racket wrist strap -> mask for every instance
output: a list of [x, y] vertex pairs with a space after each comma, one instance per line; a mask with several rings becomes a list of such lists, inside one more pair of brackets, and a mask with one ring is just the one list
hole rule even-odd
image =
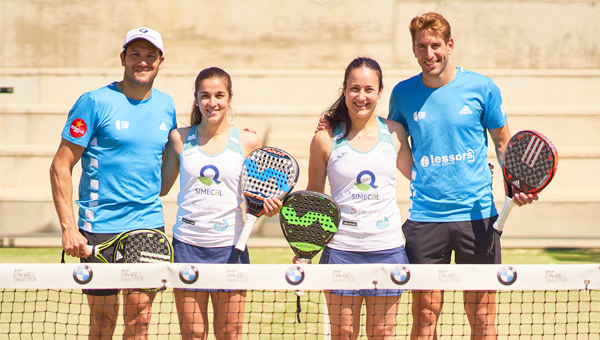
[[514, 189], [511, 184], [508, 184], [507, 187], [507, 191], [506, 189], [507, 195], [507, 196], [512, 198], [514, 195], [515, 194]]

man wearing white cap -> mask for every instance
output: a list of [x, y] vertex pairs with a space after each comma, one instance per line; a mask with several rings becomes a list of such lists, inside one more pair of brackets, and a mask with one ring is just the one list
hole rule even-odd
[[[61, 136], [61, 142], [51, 165], [50, 172], [53, 198], [61, 226], [64, 252], [68, 255], [80, 258], [82, 263], [99, 262], [88, 250], [87, 245], [99, 244], [122, 232], [143, 228], [164, 229], [164, 219], [159, 195], [160, 189], [160, 170], [163, 152], [170, 133], [176, 126], [175, 107], [170, 96], [153, 88], [153, 82], [164, 60], [162, 38], [158, 32], [148, 28], [142, 27], [127, 32], [120, 57], [124, 72], [123, 79], [82, 95], [71, 109]], [[84, 290], [90, 306], [90, 339], [111, 338], [115, 328], [119, 306], [119, 290]], [[145, 291], [128, 289], [123, 291], [124, 317], [125, 323], [124, 338], [145, 338], [150, 320], [150, 307], [156, 293]], [[79, 209], [77, 223], [72, 206], [72, 169], [80, 159], [82, 167], [82, 174], [79, 183], [79, 196], [77, 202]]]

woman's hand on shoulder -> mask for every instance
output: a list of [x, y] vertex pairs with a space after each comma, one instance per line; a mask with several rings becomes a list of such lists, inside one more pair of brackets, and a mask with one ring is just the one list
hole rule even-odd
[[327, 127], [324, 127], [324, 128], [317, 130], [314, 135], [312, 141], [320, 145], [327, 147], [331, 145], [332, 145], [333, 137], [333, 130]]
[[323, 117], [322, 116], [319, 120], [318, 124], [315, 130], [315, 133], [318, 133], [319, 131], [328, 130], [329, 128], [329, 126], [327, 120]]

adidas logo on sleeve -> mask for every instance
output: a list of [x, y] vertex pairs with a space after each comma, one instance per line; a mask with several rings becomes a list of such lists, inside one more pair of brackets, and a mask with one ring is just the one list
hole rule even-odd
[[469, 107], [465, 105], [459, 112], [459, 114], [464, 115], [469, 115], [474, 113], [469, 109]]

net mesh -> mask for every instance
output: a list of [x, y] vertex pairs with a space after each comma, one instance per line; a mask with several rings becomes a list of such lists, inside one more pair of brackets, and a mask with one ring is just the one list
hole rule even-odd
[[[383, 294], [377, 298], [386, 299], [386, 288], [406, 288], [398, 300], [397, 310], [384, 326], [395, 339], [409, 338], [413, 324], [411, 309], [414, 297], [411, 293], [418, 289], [443, 289], [444, 302], [437, 324], [436, 332], [439, 339], [469, 339], [472, 333], [469, 318], [465, 311], [465, 290], [455, 288], [457, 283], [468, 289], [495, 290], [496, 294], [494, 326], [500, 339], [600, 339], [600, 269], [598, 265], [554, 266], [533, 265], [512, 267], [518, 279], [507, 285], [513, 279], [499, 274], [505, 267], [456, 265], [446, 266], [402, 266], [412, 276], [407, 282], [405, 277], [391, 274], [399, 268], [376, 265], [358, 265], [350, 267], [335, 265], [307, 265], [303, 267], [283, 265], [242, 265], [156, 264], [138, 265], [100, 264], [92, 267], [94, 279], [84, 284], [96, 288], [114, 288], [117, 281], [122, 288], [162, 286], [163, 290], [155, 294], [148, 333], [150, 339], [179, 339], [182, 335], [175, 302], [175, 289], [194, 287], [238, 289], [245, 286], [246, 303], [241, 312], [234, 311], [241, 322], [241, 339], [330, 339], [333, 334], [348, 330], [337, 326], [335, 310], [350, 308], [349, 299], [363, 300], [358, 296], [347, 296], [343, 304], [335, 305], [335, 299], [326, 300], [327, 289], [371, 289]], [[80, 269], [78, 265], [37, 264], [33, 266], [6, 263], [1, 269], [5, 276], [0, 282], [0, 339], [78, 339], [89, 335], [90, 313], [86, 295], [82, 294], [78, 280], [73, 272]], [[378, 316], [379, 308], [368, 309], [366, 301], [374, 301], [367, 298], [358, 307], [360, 323], [357, 331], [359, 339], [369, 339], [368, 334], [377, 333], [378, 328], [370, 326], [367, 320]], [[208, 339], [215, 339], [214, 330], [220, 326], [212, 324], [214, 320], [223, 320], [223, 310], [209, 301], [205, 301], [208, 305]], [[181, 280], [179, 273], [193, 265], [201, 276], [210, 276], [205, 280], [194, 281], [193, 275]], [[120, 338], [125, 331], [122, 301], [113, 337]], [[290, 267], [294, 270], [304, 268], [304, 280], [300, 284], [284, 279], [290, 276]], [[495, 274], [493, 280], [473, 279], [486, 274]], [[55, 277], [50, 281], [43, 280], [46, 272]], [[318, 276], [315, 284], [308, 281], [312, 275]], [[113, 272], [123, 280], [115, 280], [109, 275]], [[304, 292], [298, 300], [297, 291], [301, 286]], [[423, 282], [415, 275], [425, 275]], [[257, 276], [244, 275], [256, 271]], [[392, 302], [397, 299], [393, 296], [387, 296]], [[541, 281], [535, 282], [534, 277], [541, 277]]]

